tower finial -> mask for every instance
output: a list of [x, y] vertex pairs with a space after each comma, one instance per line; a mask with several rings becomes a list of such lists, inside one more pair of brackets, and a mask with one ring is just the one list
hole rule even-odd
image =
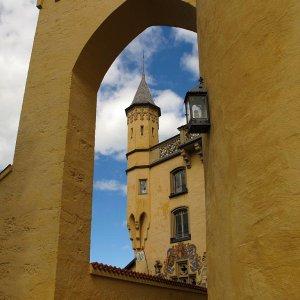
[[144, 49], [143, 51], [143, 55], [142, 68], [142, 76], [145, 77], [145, 69], [144, 60], [145, 62], [144, 55]]

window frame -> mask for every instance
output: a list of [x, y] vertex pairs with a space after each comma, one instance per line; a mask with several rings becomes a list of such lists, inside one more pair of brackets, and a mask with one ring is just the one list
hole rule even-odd
[[[174, 243], [189, 240], [191, 239], [190, 226], [189, 215], [189, 211], [188, 207], [184, 206], [180, 207], [178, 207], [172, 210], [171, 213], [171, 234], [170, 243]], [[178, 216], [180, 216], [181, 222], [181, 228], [182, 232], [181, 237], [177, 231], [178, 225], [177, 223], [178, 217]], [[183, 211], [185, 214], [187, 219], [186, 220], [186, 224], [185, 224]], [[186, 229], [185, 227], [187, 227], [187, 231]]]
[[[144, 195], [148, 194], [148, 181], [145, 177], [144, 179], [139, 179], [138, 192], [139, 195]], [[145, 192], [142, 192], [142, 188], [141, 190], [142, 185], [140, 184], [143, 182], [145, 182]]]
[[[170, 172], [170, 188], [171, 192], [170, 193], [169, 198], [171, 198], [184, 194], [188, 192], [187, 185], [186, 168], [184, 167], [178, 167]], [[180, 176], [181, 184], [181, 190], [179, 191], [176, 190], [176, 175], [178, 175], [179, 174], [184, 174]]]

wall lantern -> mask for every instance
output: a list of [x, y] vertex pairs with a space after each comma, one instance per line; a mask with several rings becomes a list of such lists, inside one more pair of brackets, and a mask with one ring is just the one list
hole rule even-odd
[[202, 77], [200, 77], [200, 85], [191, 90], [187, 92], [184, 101], [185, 105], [187, 122], [188, 132], [191, 133], [205, 133], [209, 131], [210, 125], [209, 109], [208, 104], [208, 100], [207, 91], [204, 86]]

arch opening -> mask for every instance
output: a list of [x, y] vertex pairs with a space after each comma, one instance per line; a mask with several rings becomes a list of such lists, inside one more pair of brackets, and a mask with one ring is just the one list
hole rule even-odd
[[[192, 32], [172, 27], [160, 27], [154, 26], [147, 29], [129, 44], [115, 61], [101, 84], [97, 99], [98, 104], [97, 117], [96, 144], [95, 148], [96, 154], [94, 178], [93, 213], [91, 249], [91, 262], [98, 261], [112, 265], [123, 266], [134, 257], [126, 226], [126, 195], [118, 188], [126, 185], [125, 171], [126, 167], [127, 123], [126, 116], [124, 111], [131, 103], [137, 90], [142, 74], [143, 49], [147, 49], [145, 53], [145, 67], [146, 79], [155, 102], [162, 106], [162, 114], [160, 118], [159, 134], [155, 133], [161, 142], [178, 134], [177, 128], [185, 123], [183, 99], [186, 91], [196, 84], [199, 77], [198, 68], [192, 69], [187, 69], [188, 63], [182, 65], [182, 58], [188, 56], [191, 62], [196, 60], [198, 67], [197, 36]], [[143, 226], [142, 221], [138, 217], [139, 213], [136, 217], [140, 227], [139, 240], [140, 246], [132, 248], [143, 248], [146, 240], [150, 220], [148, 215], [147, 225]], [[127, 218], [131, 238], [134, 242], [133, 234], [134, 222], [130, 226], [130, 219]], [[104, 185], [114, 184], [115, 192], [105, 190]], [[105, 239], [106, 247], [103, 247], [103, 237], [100, 231], [105, 227]], [[111, 169], [118, 170], [118, 175], [113, 176]], [[116, 117], [114, 121], [109, 112], [113, 112]], [[102, 190], [96, 189], [99, 182], [102, 186]], [[172, 101], [172, 110], [166, 102]], [[160, 46], [150, 46], [156, 41]], [[103, 220], [109, 215], [109, 223]], [[168, 180], [170, 175], [168, 170], [166, 174]], [[131, 134], [129, 127], [128, 140]], [[190, 41], [186, 41], [187, 37], [191, 37]], [[99, 203], [102, 202], [102, 212]], [[105, 171], [101, 172], [101, 166]], [[117, 229], [116, 223], [120, 225]], [[118, 164], [115, 158], [118, 157]]]
[[[196, 12], [195, 7], [183, 1], [177, 0], [167, 0], [162, 8], [161, 1], [156, 0], [152, 1], [144, 1], [130, 0], [125, 2], [117, 9], [99, 26], [83, 48], [72, 70], [71, 84], [69, 94], [69, 109], [67, 141], [71, 141], [73, 146], [67, 147], [65, 155], [65, 164], [64, 173], [68, 176], [75, 169], [89, 176], [93, 174], [94, 164], [95, 129], [96, 117], [97, 93], [100, 85], [106, 73], [119, 53], [139, 34], [148, 27], [161, 25], [182, 28], [196, 32]], [[91, 219], [92, 211], [92, 205], [91, 205], [93, 185], [93, 178], [92, 175], [81, 194], [85, 198], [84, 204], [80, 204], [81, 211], [79, 213], [82, 219]], [[90, 240], [90, 224], [86, 221], [83, 237], [80, 243], [83, 248], [81, 257], [76, 259], [84, 263], [89, 263], [90, 259], [90, 244], [85, 243]], [[60, 230], [65, 233], [60, 235], [61, 245], [61, 249], [66, 248], [66, 253], [68, 246], [64, 241], [69, 233], [64, 227], [66, 223], [60, 223]], [[62, 206], [66, 210], [73, 209], [71, 201], [65, 201]], [[67, 193], [70, 188], [67, 183], [64, 188], [63, 193]], [[136, 18], [132, 18], [133, 10], [136, 14]]]
[[[150, 26], [164, 26], [177, 27], [196, 32], [196, 9], [192, 5], [180, 0], [166, 0], [165, 5], [161, 6], [161, 1], [157, 0], [149, 1], [127, 0], [117, 9], [101, 24], [90, 38], [82, 50], [75, 64], [73, 71], [73, 76], [80, 79], [93, 88], [96, 93], [103, 78], [115, 59], [130, 42], [142, 32]], [[132, 17], [132, 12], [136, 13]]]
[[[70, 98], [70, 115], [69, 122], [75, 123], [80, 127], [81, 141], [84, 140], [94, 141], [96, 117], [96, 101], [98, 89], [105, 75], [115, 59], [128, 44], [137, 36], [148, 27], [159, 25], [178, 27], [196, 32], [196, 12], [195, 7], [190, 4], [180, 0], [167, 0], [163, 7], [160, 0], [148, 1], [128, 0], [121, 5], [97, 28], [92, 36], [88, 40], [81, 52], [73, 68], [71, 83]], [[93, 173], [94, 163], [94, 156], [93, 149], [89, 149], [89, 156], [82, 157], [81, 161], [77, 162], [77, 167], [81, 168], [85, 168], [87, 172]], [[90, 181], [90, 186], [86, 188], [86, 193], [87, 201], [91, 203], [91, 197], [93, 186], [93, 181]], [[69, 139], [77, 139], [77, 133], [71, 131], [68, 133]], [[90, 252], [90, 245], [88, 245], [85, 252], [86, 259], [89, 260]], [[70, 168], [71, 166], [73, 153], [70, 152], [65, 155], [70, 159]], [[87, 208], [87, 216], [91, 217], [91, 206]], [[135, 17], [132, 17], [132, 12], [135, 12]], [[94, 147], [94, 143], [90, 146]]]

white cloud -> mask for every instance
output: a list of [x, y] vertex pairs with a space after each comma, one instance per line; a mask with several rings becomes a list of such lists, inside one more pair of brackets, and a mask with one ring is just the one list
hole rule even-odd
[[157, 91], [155, 97], [155, 101], [157, 105], [161, 108], [163, 114], [164, 113], [171, 113], [180, 114], [180, 113], [182, 109], [182, 105], [183, 101], [181, 97], [179, 97], [176, 93], [171, 90], [167, 89], [168, 90]]
[[[101, 85], [98, 95], [97, 115], [96, 126], [96, 136], [95, 151], [105, 155], [111, 155], [115, 158], [120, 160], [125, 159], [125, 155], [127, 146], [127, 121], [125, 113], [125, 108], [129, 106], [133, 99], [141, 79], [142, 63], [143, 50], [145, 50], [145, 68], [146, 68], [153, 54], [157, 51], [164, 40], [160, 27], [150, 27], [130, 43], [121, 54], [114, 62], [108, 71]], [[151, 76], [147, 76], [148, 83], [152, 81]]]
[[114, 180], [100, 180], [95, 182], [94, 183], [94, 188], [97, 190], [108, 191], [112, 191], [121, 192], [125, 194], [126, 194], [127, 189], [126, 185], [118, 181]]
[[[137, 89], [141, 75], [139, 74], [133, 74], [132, 80], [127, 82], [122, 88], [116, 90], [104, 100], [98, 102], [96, 138], [96, 151], [104, 155], [112, 155], [119, 160], [125, 159], [125, 155], [127, 147], [127, 121], [124, 109], [130, 105]], [[160, 126], [159, 135], [161, 141], [174, 135], [178, 134], [177, 127], [184, 124], [185, 120], [183, 116], [182, 117], [183, 101], [177, 94], [170, 90], [165, 90], [161, 91], [153, 90], [154, 101], [161, 108], [162, 114], [160, 118]]]
[[[125, 155], [127, 147], [127, 121], [125, 113], [125, 108], [129, 106], [133, 99], [141, 78], [142, 53], [145, 48], [145, 56], [146, 68], [153, 55], [164, 45], [165, 41], [160, 28], [156, 27], [150, 27], [134, 40], [113, 63], [106, 75], [101, 85], [100, 91], [98, 95], [98, 104], [96, 130], [96, 151], [104, 155], [112, 155], [117, 159], [125, 159]], [[177, 134], [177, 127], [185, 123], [183, 115], [182, 117], [183, 101], [177, 94], [170, 90], [159, 90], [151, 89], [152, 95], [157, 105], [161, 107], [162, 115], [160, 118], [160, 141]], [[149, 85], [155, 80], [151, 76], [145, 76]], [[150, 73], [146, 71], [146, 75]]]
[[184, 53], [181, 59], [181, 64], [184, 70], [188, 71], [192, 74], [195, 79], [199, 79], [199, 74], [198, 53], [197, 34], [191, 31], [179, 28], [172, 28], [175, 40], [175, 42], [179, 42], [178, 43], [182, 42], [186, 43], [191, 44], [192, 48], [192, 53]]
[[160, 118], [160, 129], [159, 133], [160, 141], [162, 141], [175, 135], [179, 133], [177, 129], [178, 126], [185, 124], [185, 119], [182, 113], [183, 105], [183, 99], [177, 95], [177, 94], [170, 90], [164, 90], [160, 91], [156, 91], [156, 95], [155, 99], [156, 103], [161, 109], [162, 115]]
[[143, 51], [145, 55], [145, 59], [146, 67], [150, 63], [152, 56], [162, 47], [163, 47], [166, 42], [164, 37], [162, 33], [162, 29], [159, 27], [151, 27], [146, 29], [143, 33], [136, 38], [126, 47], [125, 54], [126, 58], [136, 63], [139, 69], [141, 67], [142, 55]]
[[38, 12], [35, 6], [35, 1], [31, 0], [14, 0], [6, 1], [0, 0], [0, 75], [0, 157], [0, 170], [10, 163], [12, 163], [16, 137], [22, 101], [32, 45], [37, 20]]
[[[7, 164], [12, 163], [16, 137], [30, 56], [37, 19], [38, 11], [35, 7], [35, 0], [12, 0], [8, 1], [0, 0], [0, 111], [0, 170], [4, 168]], [[142, 60], [142, 52], [145, 51], [145, 64], [147, 81], [150, 86], [155, 80], [147, 70], [155, 54], [167, 43], [162, 33], [162, 29], [158, 27], [150, 27], [131, 43], [114, 62], [103, 80], [98, 97], [97, 120], [95, 157], [100, 153], [106, 155], [112, 155], [117, 159], [125, 159], [127, 144], [127, 123], [124, 109], [129, 106], [134, 96], [141, 78]], [[179, 96], [169, 90], [162, 91], [151, 89], [155, 100], [162, 110], [162, 116], [160, 120], [160, 141], [177, 133], [176, 127], [183, 123], [183, 118], [179, 110]], [[195, 41], [195, 34], [174, 28], [176, 42], [186, 42]], [[193, 64], [198, 65], [190, 60], [189, 54], [185, 52], [181, 63], [191, 69]]]

